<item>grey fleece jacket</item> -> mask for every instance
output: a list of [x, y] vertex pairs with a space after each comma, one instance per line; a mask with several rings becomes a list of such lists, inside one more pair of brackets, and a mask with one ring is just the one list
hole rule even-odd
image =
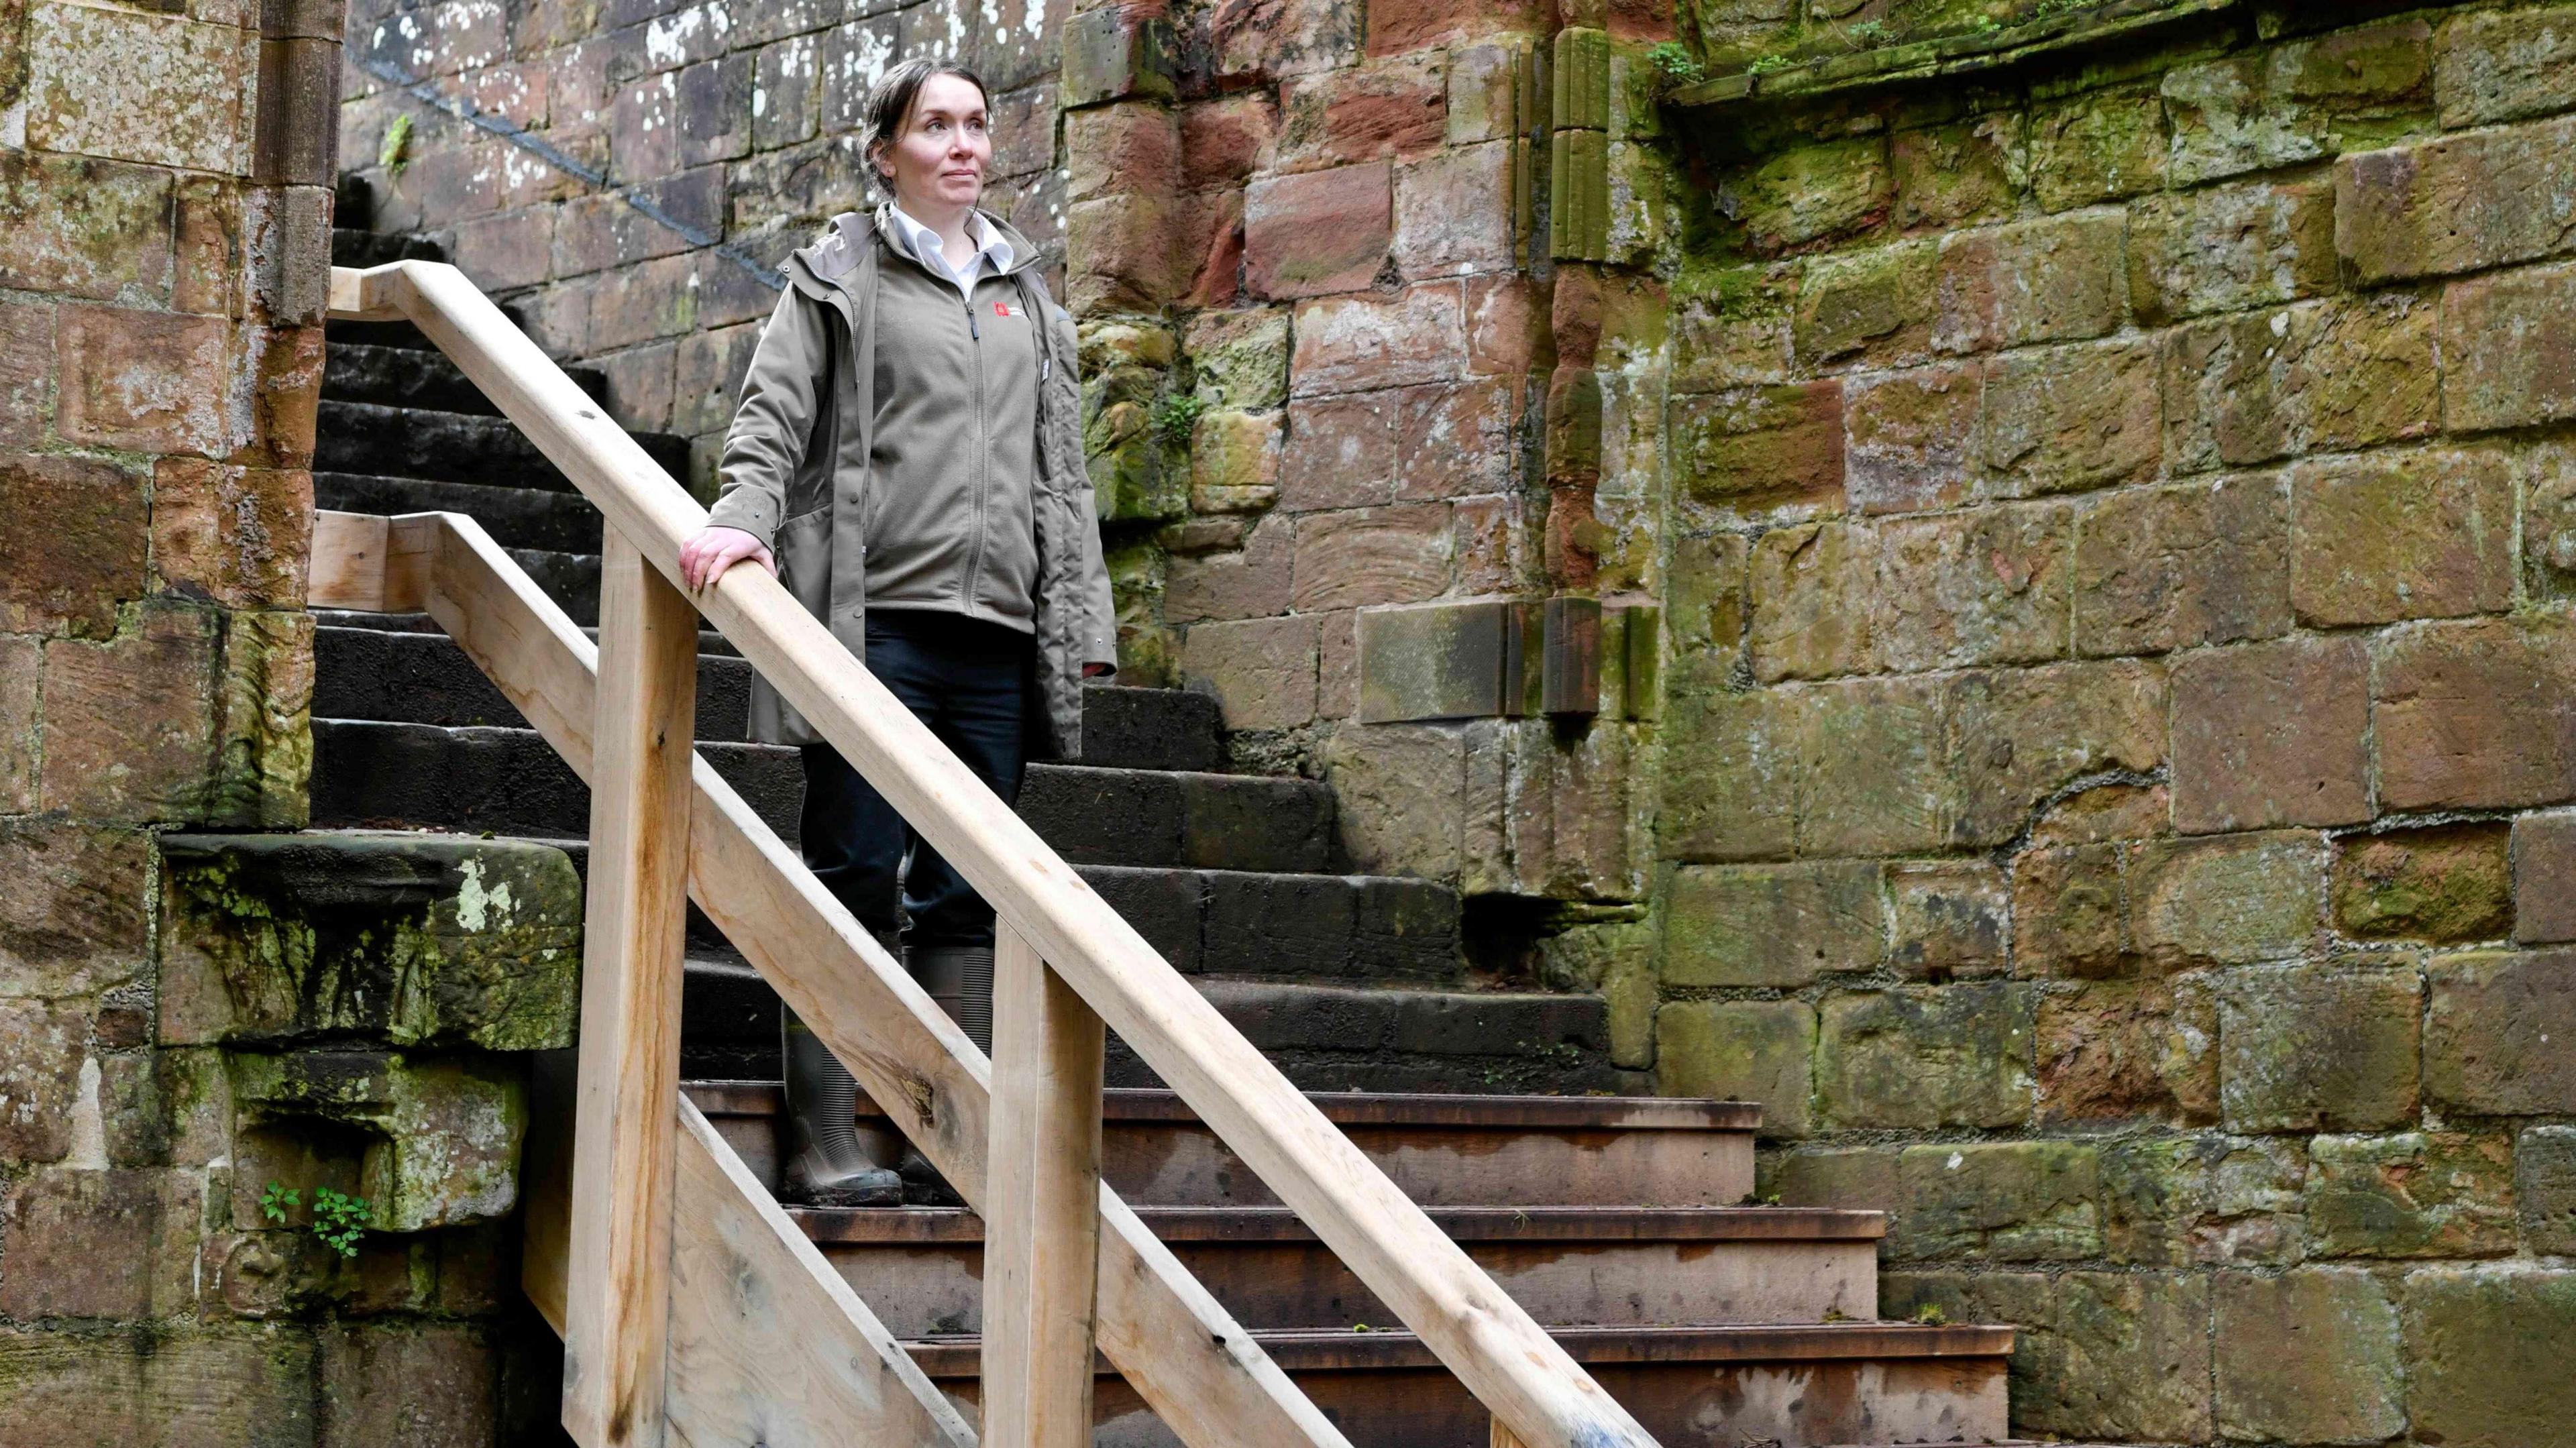
[[[787, 262], [788, 287], [760, 337], [720, 465], [722, 491], [709, 522], [746, 531], [773, 547], [785, 586], [856, 655], [864, 656], [867, 606], [955, 611], [1034, 631], [1042, 718], [1033, 753], [1079, 753], [1083, 665], [1115, 663], [1115, 622], [1083, 452], [1073, 324], [1026, 263], [1035, 249], [993, 217], [1023, 264], [978, 282], [971, 314], [955, 289], [879, 237], [878, 220], [853, 211]], [[819, 743], [813, 728], [757, 677], [751, 701], [751, 735], [765, 743]]]

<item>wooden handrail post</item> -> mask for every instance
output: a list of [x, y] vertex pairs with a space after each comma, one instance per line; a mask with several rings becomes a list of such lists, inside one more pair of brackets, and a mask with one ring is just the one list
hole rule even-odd
[[664, 1379], [678, 1111], [679, 1049], [692, 778], [697, 629], [692, 605], [612, 526], [604, 546], [578, 1086], [567, 1277], [563, 1424], [585, 1448], [659, 1448], [664, 1439]]
[[1091, 1442], [1099, 1215], [1104, 1027], [1100, 1018], [1012, 926], [998, 926], [994, 985], [992, 1110], [987, 1178], [983, 1308], [982, 1443], [1017, 1448], [1087, 1448]]

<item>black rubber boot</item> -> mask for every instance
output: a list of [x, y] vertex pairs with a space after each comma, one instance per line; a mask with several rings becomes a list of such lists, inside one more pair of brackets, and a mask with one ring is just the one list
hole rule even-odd
[[904, 960], [910, 974], [984, 1052], [990, 1054], [995, 950], [990, 946], [935, 946], [924, 948], [906, 947]]
[[[980, 1049], [990, 1054], [994, 950], [990, 946], [906, 947], [903, 960], [909, 973]], [[899, 1164], [905, 1202], [910, 1205], [957, 1206], [964, 1204], [953, 1188], [919, 1152], [906, 1149]]]
[[789, 1152], [780, 1194], [782, 1200], [807, 1205], [841, 1207], [901, 1205], [904, 1195], [903, 1180], [892, 1167], [874, 1158], [855, 1121], [857, 1087], [854, 1078], [826, 1046], [790, 1009], [782, 1008], [782, 1050], [790, 1128]]

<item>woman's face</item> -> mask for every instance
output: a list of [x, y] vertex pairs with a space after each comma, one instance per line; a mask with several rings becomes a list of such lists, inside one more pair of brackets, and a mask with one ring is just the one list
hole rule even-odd
[[899, 135], [880, 152], [899, 205], [911, 214], [970, 207], [978, 201], [991, 152], [984, 97], [978, 87], [953, 74], [936, 74], [922, 82]]

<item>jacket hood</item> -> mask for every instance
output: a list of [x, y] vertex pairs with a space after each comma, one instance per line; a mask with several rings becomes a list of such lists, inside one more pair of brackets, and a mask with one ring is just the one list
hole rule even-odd
[[[836, 215], [815, 242], [794, 252], [783, 270], [791, 282], [820, 297], [824, 290], [842, 287], [882, 227], [891, 229], [892, 204], [886, 201], [870, 212], [851, 210]], [[1036, 264], [1037, 248], [1017, 229], [992, 212], [977, 207], [976, 211], [1013, 249], [1012, 265], [1001, 275], [1014, 275]]]

